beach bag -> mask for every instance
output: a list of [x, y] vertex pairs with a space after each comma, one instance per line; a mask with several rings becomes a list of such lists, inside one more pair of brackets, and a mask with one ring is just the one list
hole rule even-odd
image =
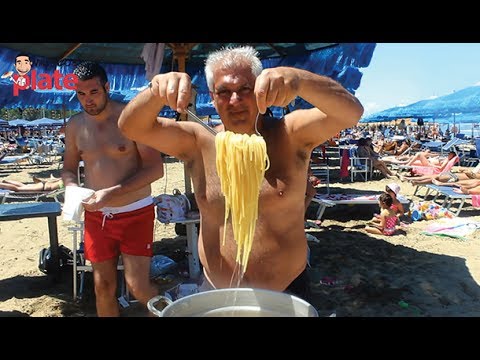
[[[50, 247], [46, 248], [40, 249], [39, 256], [39, 263], [38, 267], [40, 271], [46, 274], [50, 274], [56, 271], [51, 252]], [[63, 245], [59, 245], [58, 251], [59, 259], [59, 265], [60, 269], [73, 265], [73, 252], [69, 249]]]
[[161, 194], [154, 198], [154, 204], [156, 205], [157, 219], [161, 222], [166, 224], [174, 222], [179, 222], [183, 221], [187, 219], [187, 214], [191, 209], [191, 204], [189, 199], [186, 195], [181, 193], [178, 189], [174, 189], [173, 195], [167, 194]]

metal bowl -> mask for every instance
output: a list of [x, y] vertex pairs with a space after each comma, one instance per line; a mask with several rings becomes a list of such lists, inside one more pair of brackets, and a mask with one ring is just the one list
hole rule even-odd
[[[160, 317], [318, 317], [318, 313], [312, 305], [305, 301], [295, 296], [280, 292], [261, 289], [245, 288], [229, 288], [207, 291], [193, 294], [179, 299], [173, 302], [164, 296], [159, 295], [149, 300], [147, 307], [154, 314]], [[165, 305], [161, 311], [158, 307], [163, 303]]]

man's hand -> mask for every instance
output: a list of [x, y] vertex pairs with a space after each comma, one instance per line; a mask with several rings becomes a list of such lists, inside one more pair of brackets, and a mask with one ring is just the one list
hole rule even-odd
[[93, 212], [101, 209], [106, 206], [111, 197], [111, 195], [110, 197], [111, 191], [108, 189], [101, 189], [103, 190], [98, 190], [93, 194], [89, 197], [82, 201], [83, 207], [84, 205], [85, 210]]
[[169, 73], [156, 75], [152, 80], [150, 86], [150, 90], [152, 94], [161, 98], [161, 101], [172, 109], [180, 113], [185, 113], [191, 99], [191, 79], [188, 74], [179, 72], [171, 72]]
[[257, 100], [257, 105], [260, 113], [264, 114], [269, 106], [285, 107], [297, 96], [300, 80], [296, 69], [285, 67], [279, 67], [275, 68], [264, 69], [261, 74], [257, 77], [254, 90]]

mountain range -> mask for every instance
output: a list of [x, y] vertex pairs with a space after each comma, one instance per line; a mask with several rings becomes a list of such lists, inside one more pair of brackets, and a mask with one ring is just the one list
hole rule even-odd
[[456, 91], [453, 93], [432, 99], [422, 100], [406, 106], [390, 108], [367, 116], [359, 122], [373, 122], [386, 121], [401, 118], [417, 118], [432, 119], [439, 122], [475, 122], [480, 121], [480, 86], [472, 86]]

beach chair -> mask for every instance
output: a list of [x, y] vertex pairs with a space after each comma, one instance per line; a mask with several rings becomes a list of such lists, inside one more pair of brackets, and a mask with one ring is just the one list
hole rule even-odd
[[432, 166], [422, 166], [418, 165], [410, 166], [409, 167], [405, 166], [405, 168], [410, 168], [411, 172], [418, 175], [436, 175], [441, 173], [450, 171], [455, 164], [460, 161], [460, 159], [458, 155], [450, 159], [444, 169], [440, 170], [439, 168]]
[[368, 176], [372, 174], [371, 166], [372, 168], [371, 162], [369, 158], [363, 158], [358, 156], [358, 146], [352, 146], [349, 150], [350, 167], [351, 181], [352, 183], [358, 174], [365, 180], [363, 181], [368, 181]]
[[331, 193], [330, 192], [330, 178], [328, 162], [323, 164], [317, 164], [311, 165], [312, 176], [313, 175], [321, 180], [321, 185], [325, 185], [327, 194]]
[[475, 146], [476, 150], [475, 150], [477, 158], [480, 158], [480, 138], [475, 138]]
[[22, 155], [8, 155], [3, 157], [0, 161], [0, 168], [4, 168], [13, 167], [17, 170], [20, 169], [20, 165], [23, 161], [28, 160], [29, 160], [30, 156], [30, 154], [24, 154]]
[[22, 202], [26, 201], [43, 202], [55, 201], [56, 202], [63, 202], [65, 190], [65, 188], [48, 191], [42, 191], [34, 192], [20, 191], [16, 192], [16, 191], [5, 190], [5, 192], [2, 192], [3, 196], [0, 202], [2, 204], [12, 202]]
[[[459, 215], [467, 199], [472, 199], [472, 195], [458, 193], [454, 191], [454, 187], [448, 186], [440, 186], [432, 184], [425, 185], [430, 190], [427, 190], [427, 195], [431, 190], [436, 192], [432, 201], [437, 202], [442, 195], [443, 197], [443, 201], [441, 204], [441, 206], [452, 212], [455, 216]], [[452, 206], [456, 206], [456, 210], [451, 210]], [[458, 205], [455, 201], [459, 201]]]
[[10, 192], [9, 190], [1, 189], [0, 190], [0, 204], [3, 204], [4, 202], [4, 197]]
[[[376, 194], [348, 194], [344, 193], [340, 194], [330, 194], [328, 195], [318, 194], [311, 200], [319, 205], [316, 215], [317, 219], [320, 221], [327, 207], [332, 207], [338, 205], [374, 205], [378, 204], [378, 198], [380, 195], [380, 193]], [[399, 195], [397, 198], [404, 206], [406, 210], [407, 209], [411, 201], [402, 195]]]

